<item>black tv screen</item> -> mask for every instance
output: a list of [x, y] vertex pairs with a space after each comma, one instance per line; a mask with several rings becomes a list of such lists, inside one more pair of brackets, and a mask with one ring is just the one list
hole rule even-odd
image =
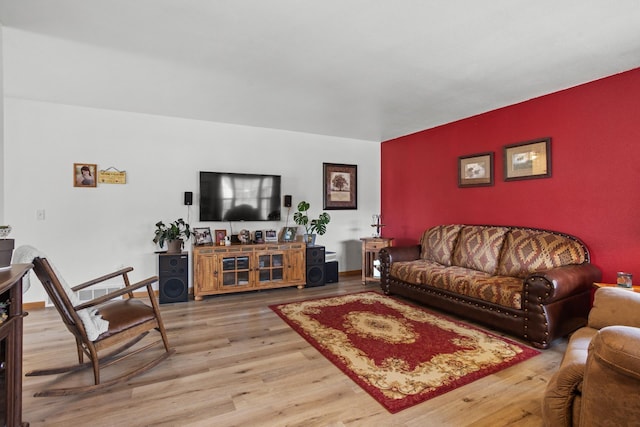
[[280, 205], [281, 191], [281, 176], [275, 175], [211, 172], [200, 171], [200, 221], [279, 221], [281, 217]]

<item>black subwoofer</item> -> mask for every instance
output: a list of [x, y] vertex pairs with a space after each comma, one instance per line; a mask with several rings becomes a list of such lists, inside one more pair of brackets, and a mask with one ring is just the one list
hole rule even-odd
[[159, 254], [159, 303], [165, 303], [184, 302], [188, 301], [188, 254]]
[[323, 286], [325, 283], [325, 247], [315, 245], [313, 246], [307, 246], [306, 251], [306, 286], [310, 287], [319, 286]]

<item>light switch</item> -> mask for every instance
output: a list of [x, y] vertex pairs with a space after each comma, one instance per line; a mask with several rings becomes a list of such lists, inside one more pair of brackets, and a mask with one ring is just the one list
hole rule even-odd
[[45, 220], [45, 210], [43, 209], [38, 209], [36, 213], [37, 219], [38, 220]]

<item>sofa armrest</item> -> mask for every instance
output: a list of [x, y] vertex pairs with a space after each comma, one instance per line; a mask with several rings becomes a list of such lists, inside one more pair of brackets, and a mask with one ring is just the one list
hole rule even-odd
[[567, 297], [576, 294], [591, 290], [594, 282], [600, 282], [602, 275], [600, 269], [589, 263], [568, 265], [547, 270], [533, 273], [526, 277], [524, 282], [525, 286], [525, 293], [530, 300], [532, 297], [542, 303], [547, 304]]
[[389, 277], [391, 264], [394, 262], [409, 261], [420, 259], [421, 245], [414, 245], [412, 246], [407, 246], [387, 247], [380, 250], [378, 254], [378, 259], [380, 262], [380, 285], [385, 294], [389, 294]]
[[601, 329], [591, 343], [584, 377], [582, 399], [581, 420], [588, 420], [595, 425], [627, 425], [632, 419], [635, 423], [640, 418], [640, 400], [637, 395], [640, 385], [640, 328], [624, 326], [612, 326]]

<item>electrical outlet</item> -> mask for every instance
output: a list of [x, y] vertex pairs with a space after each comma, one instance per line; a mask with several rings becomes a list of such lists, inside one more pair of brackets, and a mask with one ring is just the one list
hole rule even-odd
[[43, 221], [44, 219], [45, 221], [45, 210], [43, 209], [38, 209], [36, 213], [37, 220]]

